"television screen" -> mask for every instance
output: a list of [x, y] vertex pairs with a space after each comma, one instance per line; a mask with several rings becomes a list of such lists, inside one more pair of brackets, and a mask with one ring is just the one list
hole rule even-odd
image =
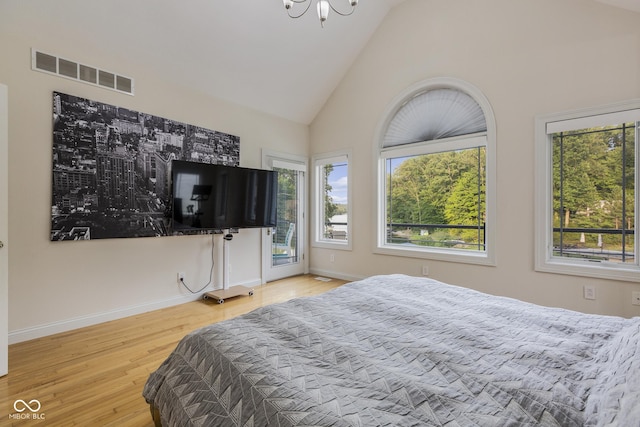
[[276, 227], [277, 223], [277, 195], [278, 185], [277, 172], [257, 169], [244, 169], [243, 173], [245, 188], [244, 196], [242, 199], [242, 223], [241, 227]]
[[231, 228], [266, 227], [276, 227], [277, 173], [273, 171], [173, 160], [172, 165], [172, 227], [175, 231], [198, 230], [219, 230]]

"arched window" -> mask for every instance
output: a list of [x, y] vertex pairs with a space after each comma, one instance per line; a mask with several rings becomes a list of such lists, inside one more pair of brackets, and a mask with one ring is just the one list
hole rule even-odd
[[494, 265], [495, 179], [495, 123], [490, 105], [479, 90], [465, 82], [455, 79], [440, 78], [424, 81], [412, 86], [396, 97], [387, 110], [377, 132], [378, 210], [376, 252], [380, 253]]

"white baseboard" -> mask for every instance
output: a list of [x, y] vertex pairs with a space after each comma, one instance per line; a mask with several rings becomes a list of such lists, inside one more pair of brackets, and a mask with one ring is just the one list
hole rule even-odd
[[51, 323], [13, 331], [9, 332], [9, 344], [13, 344], [47, 336], [97, 324], [143, 313], [173, 306], [196, 300], [200, 295], [187, 295], [161, 301], [118, 309], [64, 320]]
[[[9, 344], [13, 344], [73, 330], [127, 317], [194, 301], [200, 298], [203, 293], [213, 289], [209, 288], [200, 293], [191, 295], [183, 295], [159, 301], [116, 309], [105, 312], [92, 314], [41, 325], [9, 332], [8, 338]], [[261, 279], [257, 279], [237, 284], [249, 287], [259, 286], [261, 283]]]
[[335, 271], [319, 269], [314, 268], [310, 268], [309, 273], [313, 275], [324, 276], [343, 280], [350, 281], [355, 281], [363, 279], [368, 276], [358, 276], [346, 274]]

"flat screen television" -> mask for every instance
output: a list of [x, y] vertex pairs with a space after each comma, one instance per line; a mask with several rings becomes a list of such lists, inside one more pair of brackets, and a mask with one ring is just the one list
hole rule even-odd
[[277, 222], [277, 172], [265, 170], [174, 160], [172, 162], [171, 183], [172, 203], [171, 222], [173, 231], [221, 230], [232, 228], [275, 227]]

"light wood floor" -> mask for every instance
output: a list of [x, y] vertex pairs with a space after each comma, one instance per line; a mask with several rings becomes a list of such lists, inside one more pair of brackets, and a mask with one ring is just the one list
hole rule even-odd
[[[295, 297], [315, 295], [337, 287], [346, 282], [335, 279], [325, 283], [307, 275], [282, 280], [256, 287], [253, 296], [243, 296], [228, 300], [224, 303], [197, 301], [26, 342], [9, 346], [9, 375], [0, 378], [0, 425], [95, 426], [153, 426], [148, 406], [141, 395], [146, 380], [175, 347], [182, 337], [193, 330], [208, 324], [231, 318], [265, 305], [288, 300]], [[19, 398], [27, 402], [36, 399], [42, 404], [38, 414], [45, 420], [16, 420], [8, 417], [15, 413], [14, 404]]]

